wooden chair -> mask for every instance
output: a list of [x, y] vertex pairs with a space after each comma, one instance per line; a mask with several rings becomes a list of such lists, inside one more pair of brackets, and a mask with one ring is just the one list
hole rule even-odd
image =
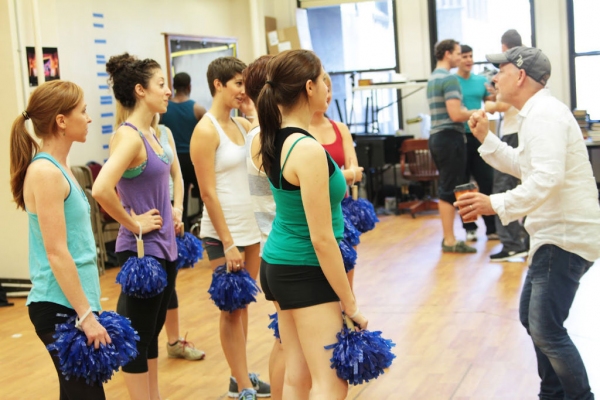
[[422, 182], [425, 187], [425, 197], [420, 200], [408, 201], [399, 203], [397, 207], [399, 212], [408, 209], [414, 219], [417, 212], [438, 209], [438, 201], [432, 198], [433, 188], [434, 182], [438, 179], [439, 173], [431, 156], [428, 145], [428, 139], [410, 139], [403, 142], [400, 151], [400, 162], [401, 174], [405, 179], [413, 181]]

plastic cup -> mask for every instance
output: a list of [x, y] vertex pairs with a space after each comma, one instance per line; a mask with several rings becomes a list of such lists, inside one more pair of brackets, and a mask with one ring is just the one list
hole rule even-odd
[[[458, 200], [463, 194], [471, 192], [478, 192], [478, 188], [476, 184], [472, 183], [466, 183], [468, 184], [459, 185], [455, 187], [454, 192], [456, 199]], [[467, 220], [463, 217], [461, 216], [462, 220], [466, 223], [470, 222], [474, 222], [477, 220], [478, 216], [472, 219]], [[459, 209], [461, 209], [460, 206]]]

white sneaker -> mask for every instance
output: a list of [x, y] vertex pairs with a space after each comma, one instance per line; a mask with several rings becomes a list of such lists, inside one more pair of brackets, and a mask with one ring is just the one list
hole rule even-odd
[[476, 241], [478, 240], [477, 235], [477, 231], [475, 230], [470, 230], [466, 231], [466, 241]]

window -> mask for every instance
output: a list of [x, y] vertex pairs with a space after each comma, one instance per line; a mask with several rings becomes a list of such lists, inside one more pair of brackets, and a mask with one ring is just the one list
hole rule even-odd
[[[328, 113], [329, 117], [346, 123], [353, 133], [394, 133], [399, 126], [399, 113], [397, 90], [379, 90], [371, 92], [352, 92], [353, 86], [358, 84], [358, 79], [371, 79], [375, 82], [390, 82], [398, 66], [395, 27], [395, 6], [393, 0], [382, 1], [361, 1], [353, 2], [341, 1], [336, 5], [306, 8], [313, 49], [320, 58], [326, 71], [331, 74], [333, 90], [333, 99]], [[310, 2], [302, 1], [302, 5], [320, 2]]]
[[[484, 67], [485, 59], [485, 54], [501, 52], [501, 35], [509, 29], [516, 29], [520, 34], [525, 46], [535, 46], [535, 41], [532, 33], [533, 7], [533, 0], [429, 0], [430, 12], [435, 11], [435, 18], [429, 18], [435, 20], [436, 26], [430, 27], [432, 42], [432, 53], [435, 42], [446, 39], [453, 39], [462, 44], [466, 44], [473, 48], [473, 56], [475, 63], [479, 63], [480, 67], [474, 69], [475, 74], [481, 72]], [[432, 56], [432, 65], [435, 66], [435, 61]]]
[[590, 120], [600, 120], [600, 101], [598, 95], [600, 88], [597, 71], [600, 71], [600, 43], [597, 38], [597, 18], [600, 12], [600, 2], [596, 0], [567, 0], [569, 35], [569, 46], [571, 78], [571, 107], [575, 109], [586, 110], [589, 115]]

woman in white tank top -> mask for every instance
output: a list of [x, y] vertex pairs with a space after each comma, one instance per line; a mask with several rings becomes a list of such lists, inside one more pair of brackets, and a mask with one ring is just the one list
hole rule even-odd
[[[231, 118], [231, 110], [239, 108], [245, 96], [241, 72], [246, 66], [238, 59], [231, 57], [221, 57], [210, 63], [207, 73], [208, 81], [214, 103], [195, 128], [190, 145], [190, 154], [197, 177], [204, 206], [200, 231], [212, 268], [225, 264], [231, 271], [245, 268], [253, 278], [257, 278], [260, 261], [259, 254], [261, 236], [253, 212], [247, 176], [245, 152], [246, 133], [249, 129], [249, 122], [242, 118]], [[220, 326], [221, 344], [231, 370], [229, 396], [250, 399], [270, 395], [270, 387], [253, 375], [249, 377], [246, 357], [247, 313], [247, 308], [231, 312], [221, 311]]]

